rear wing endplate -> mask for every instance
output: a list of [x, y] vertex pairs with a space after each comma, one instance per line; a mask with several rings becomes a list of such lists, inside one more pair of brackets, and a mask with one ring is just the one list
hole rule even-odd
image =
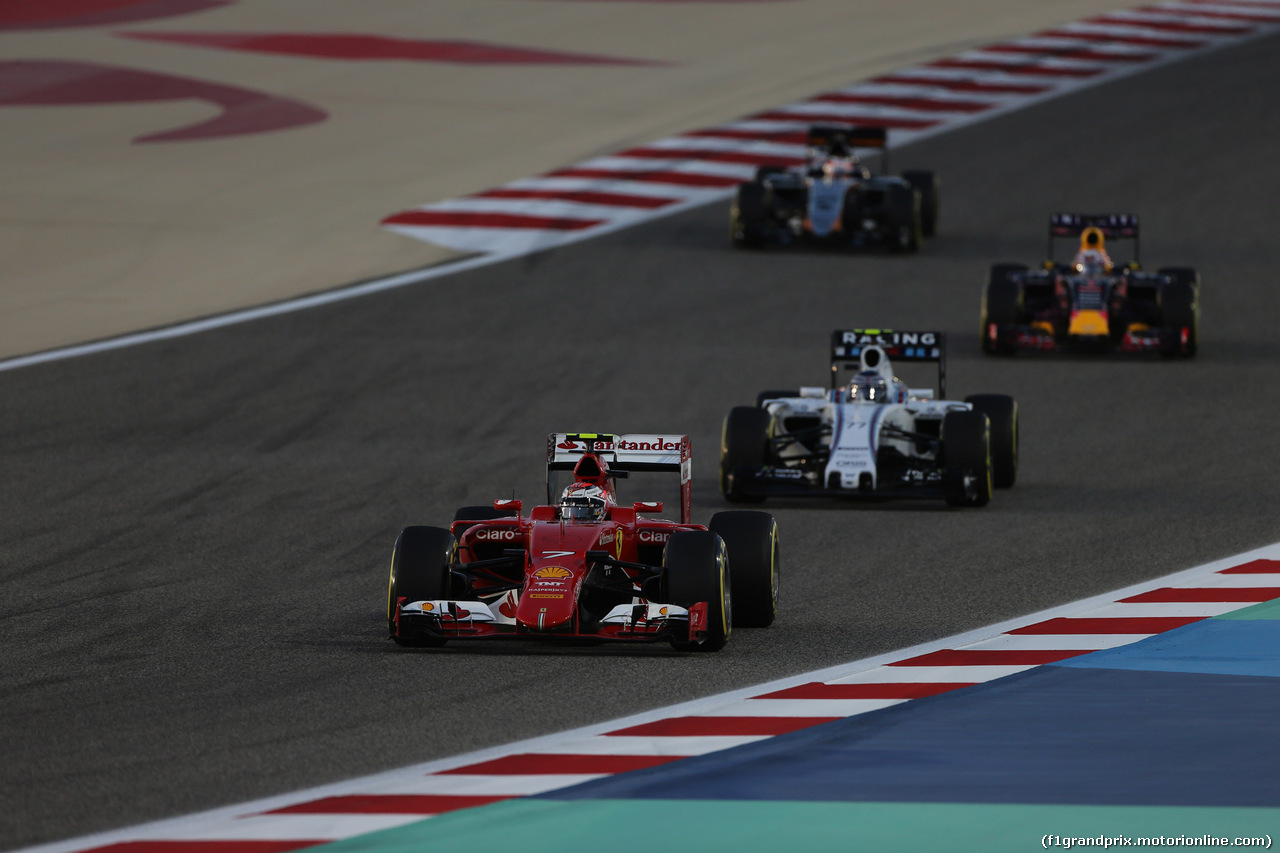
[[878, 348], [893, 362], [933, 362], [938, 364], [939, 398], [945, 398], [946, 365], [945, 354], [945, 333], [941, 331], [913, 331], [882, 329], [851, 329], [833, 331], [831, 341], [831, 384], [832, 390], [839, 386], [839, 367], [844, 366], [859, 370], [862, 365], [864, 352], [870, 347]]
[[681, 523], [689, 524], [691, 515], [691, 443], [688, 435], [653, 434], [559, 433], [548, 435], [547, 456], [548, 488], [548, 503], [554, 502], [555, 496], [551, 494], [551, 473], [559, 471], [571, 471], [586, 452], [595, 452], [612, 472], [671, 472], [680, 474]]

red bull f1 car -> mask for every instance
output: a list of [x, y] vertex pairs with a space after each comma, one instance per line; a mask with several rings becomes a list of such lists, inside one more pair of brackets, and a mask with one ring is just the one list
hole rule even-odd
[[[955, 506], [985, 506], [996, 488], [1009, 488], [1015, 483], [1018, 460], [1018, 409], [1012, 397], [996, 394], [972, 395], [962, 402], [945, 399], [945, 335], [940, 331], [836, 330], [831, 337], [831, 385], [760, 393], [756, 406], [733, 407], [723, 423], [721, 454], [721, 486], [723, 495], [732, 502], [758, 502], [772, 496], [823, 496], [866, 499], [907, 498], [941, 498]], [[937, 364], [938, 389], [909, 387], [896, 376], [892, 362]], [[838, 377], [841, 368], [857, 371], [847, 384]]]
[[738, 247], [807, 243], [843, 246], [882, 246], [902, 252], [917, 252], [924, 237], [935, 233], [939, 204], [940, 183], [931, 171], [906, 171], [900, 176], [872, 175], [854, 154], [856, 148], [882, 149], [882, 164], [887, 172], [886, 130], [882, 127], [845, 127], [815, 126], [808, 132], [807, 163], [799, 166], [760, 165], [754, 181], [739, 184], [730, 211], [730, 239]]
[[[981, 314], [981, 347], [989, 354], [1007, 354], [1019, 351], [1054, 352], [1068, 350], [1092, 352], [1148, 353], [1171, 357], [1193, 357], [1197, 351], [1200, 275], [1193, 267], [1165, 267], [1153, 272], [1142, 271], [1139, 261], [1139, 223], [1136, 215], [1057, 213], [1049, 219], [1049, 257], [1038, 270], [1022, 264], [1003, 263], [992, 266], [983, 294]], [[1055, 260], [1055, 243], [1062, 238], [1079, 241], [1079, 249], [1069, 263]], [[1131, 251], [1129, 260], [1115, 263], [1108, 247], [1121, 243]]]
[[[691, 454], [689, 437], [683, 435], [553, 433], [547, 440], [547, 503], [525, 513], [519, 500], [495, 500], [491, 506], [462, 507], [450, 527], [412, 526], [401, 531], [393, 550], [387, 598], [387, 618], [390, 637], [400, 646], [439, 646], [450, 640], [529, 639], [552, 641], [666, 642], [683, 651], [717, 651], [725, 645], [733, 627], [764, 627], [775, 619], [779, 579], [779, 537], [774, 517], [764, 512], [720, 512], [705, 526], [691, 523]], [[653, 517], [663, 512], [663, 502], [619, 502], [616, 481], [639, 471], [679, 474], [679, 521]], [[565, 472], [572, 472], [572, 481], [561, 493], [556, 480]]]

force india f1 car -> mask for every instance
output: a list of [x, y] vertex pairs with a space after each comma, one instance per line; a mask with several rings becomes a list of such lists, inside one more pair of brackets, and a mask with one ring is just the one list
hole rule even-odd
[[[1018, 409], [1012, 397], [993, 394], [973, 395], [963, 402], [945, 400], [945, 340], [943, 332], [838, 329], [832, 335], [830, 388], [815, 387], [760, 393], [755, 407], [733, 407], [723, 424], [721, 453], [721, 488], [728, 501], [759, 501], [774, 495], [815, 495], [855, 498], [943, 498], [952, 506], [983, 506], [990, 500], [993, 488], [1009, 488], [1015, 483], [1018, 460]], [[901, 362], [934, 362], [938, 370], [938, 395], [930, 388], [909, 388], [895, 376], [891, 359]], [[857, 370], [851, 381], [842, 385], [838, 373], [842, 367]]]
[[[779, 573], [779, 539], [774, 517], [764, 512], [720, 512], [705, 527], [691, 523], [691, 458], [689, 437], [681, 435], [554, 434], [549, 436], [547, 462], [548, 503], [523, 515], [520, 500], [496, 500], [493, 505], [459, 509], [450, 528], [416, 526], [403, 529], [393, 549], [387, 603], [389, 635], [401, 646], [440, 646], [448, 640], [522, 638], [570, 641], [667, 641], [680, 650], [715, 651], [723, 647], [733, 627], [764, 627], [775, 619]], [[670, 472], [680, 474], [680, 522], [640, 517], [663, 512], [662, 502], [618, 503], [615, 482], [633, 472]], [[573, 483], [555, 501], [556, 477], [572, 470]]]
[[801, 242], [855, 246], [878, 245], [905, 252], [918, 251], [923, 237], [935, 233], [939, 202], [939, 181], [931, 171], [906, 171], [900, 176], [871, 176], [854, 154], [855, 147], [883, 149], [884, 168], [887, 172], [886, 130], [882, 127], [845, 128], [820, 126], [811, 128], [808, 135], [808, 165], [789, 168], [767, 165], [759, 167], [754, 181], [739, 184], [731, 207], [730, 228], [732, 242], [739, 247]]
[[[983, 294], [981, 317], [981, 346], [989, 355], [1027, 350], [1046, 352], [1066, 350], [1157, 354], [1168, 357], [1193, 357], [1197, 348], [1200, 276], [1193, 267], [1166, 267], [1154, 272], [1142, 272], [1138, 258], [1139, 222], [1132, 214], [1058, 214], [1051, 215], [1049, 227], [1049, 259], [1037, 271], [1020, 264], [994, 264]], [[1070, 264], [1054, 260], [1055, 241], [1060, 238], [1080, 238], [1080, 247]], [[1107, 240], [1132, 242], [1132, 259], [1117, 266], [1106, 248]]]

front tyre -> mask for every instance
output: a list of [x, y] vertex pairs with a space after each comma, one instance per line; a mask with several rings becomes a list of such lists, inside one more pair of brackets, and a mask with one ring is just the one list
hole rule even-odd
[[990, 447], [992, 462], [994, 487], [1000, 489], [1012, 487], [1016, 481], [1019, 446], [1018, 411], [1016, 402], [1011, 396], [995, 394], [979, 394], [967, 397], [964, 401], [987, 416], [990, 428]]
[[987, 416], [979, 411], [949, 411], [944, 418], [941, 435], [944, 459], [944, 477], [948, 490], [946, 501], [951, 506], [983, 507], [989, 502], [992, 492], [992, 465], [990, 447], [990, 431]]
[[712, 652], [722, 650], [732, 629], [732, 586], [729, 560], [724, 541], [716, 534], [709, 531], [680, 531], [671, 535], [664, 549], [663, 566], [667, 597], [672, 604], [688, 608], [700, 602], [707, 602], [707, 635], [703, 641], [672, 640], [672, 646], [681, 651]]
[[734, 626], [749, 627], [768, 627], [776, 618], [779, 583], [779, 541], [777, 523], [770, 513], [755, 511], [725, 511], [714, 514], [707, 527], [725, 541], [731, 571]]
[[1191, 358], [1195, 356], [1198, 348], [1199, 305], [1198, 298], [1200, 279], [1198, 272], [1194, 268], [1175, 267], [1161, 269], [1159, 274], [1168, 276], [1173, 280], [1161, 288], [1160, 299], [1161, 325], [1173, 342], [1166, 350], [1167, 355]]
[[408, 601], [437, 600], [448, 598], [450, 573], [455, 544], [453, 535], [446, 529], [424, 526], [412, 526], [404, 529], [398, 537], [393, 550], [387, 597], [387, 614], [389, 634], [398, 645], [410, 647], [442, 646], [445, 639], [420, 635], [397, 635], [396, 615], [398, 601], [402, 597]]
[[923, 235], [927, 237], [936, 235], [936, 226], [940, 204], [940, 180], [932, 171], [916, 170], [902, 171], [902, 178], [910, 184], [919, 192], [921, 201], [921, 222]]
[[730, 216], [730, 239], [734, 246], [741, 248], [762, 246], [765, 241], [765, 224], [768, 212], [767, 189], [763, 183], [758, 181], [739, 185], [731, 205]]
[[889, 189], [888, 214], [889, 244], [894, 251], [905, 253], [913, 253], [918, 252], [923, 241], [923, 230], [920, 193], [912, 187], [894, 186]]
[[763, 496], [747, 494], [740, 486], [735, 477], [735, 469], [755, 470], [766, 465], [768, 440], [771, 417], [767, 410], [749, 406], [741, 406], [732, 408], [723, 424], [720, 465], [720, 481], [722, 494], [729, 502], [763, 502]]
[[989, 354], [1009, 352], [1009, 348], [1002, 340], [1004, 331], [1018, 324], [1020, 319], [1022, 296], [1020, 283], [1011, 276], [1017, 273], [1025, 272], [1027, 268], [1024, 264], [997, 264], [992, 266], [982, 295], [980, 340], [983, 351]]

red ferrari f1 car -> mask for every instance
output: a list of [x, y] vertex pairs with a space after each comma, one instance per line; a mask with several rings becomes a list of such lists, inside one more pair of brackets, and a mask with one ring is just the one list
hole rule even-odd
[[[707, 526], [691, 524], [691, 453], [688, 435], [626, 435], [554, 433], [547, 438], [547, 503], [524, 514], [519, 500], [495, 500], [492, 506], [460, 508], [450, 528], [414, 526], [403, 529], [393, 549], [387, 601], [388, 630], [399, 646], [439, 646], [450, 640], [520, 638], [573, 641], [600, 640], [643, 642], [666, 641], [679, 650], [716, 651], [724, 647], [733, 627], [766, 627], [775, 619], [779, 576], [779, 542], [776, 522], [768, 512], [735, 511], [716, 513]], [[679, 521], [641, 517], [663, 512], [662, 502], [619, 503], [616, 482], [634, 472], [671, 472], [680, 474]], [[572, 470], [573, 481], [556, 499], [558, 474]]]

